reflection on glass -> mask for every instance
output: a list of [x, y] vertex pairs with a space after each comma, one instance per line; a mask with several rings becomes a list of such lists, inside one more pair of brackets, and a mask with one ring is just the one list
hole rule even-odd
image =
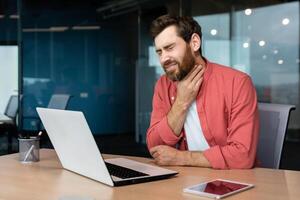
[[0, 113], [4, 113], [7, 103], [11, 95], [18, 94], [18, 47], [15, 45], [1, 45], [0, 48]]
[[229, 33], [230, 29], [229, 22], [230, 24], [229, 17], [229, 13], [221, 13], [223, 14], [218, 14], [202, 16], [195, 16], [194, 19], [201, 25], [202, 31], [202, 49], [204, 57], [205, 57], [211, 61], [219, 63], [225, 65], [230, 65], [230, 42]]
[[[268, 102], [298, 104], [298, 84], [299, 78], [298, 63], [293, 61], [297, 60], [299, 56], [299, 2], [292, 2], [294, 3], [283, 4], [252, 9], [247, 9], [243, 11], [237, 11], [232, 14], [232, 18], [233, 23], [229, 24], [229, 13], [201, 16], [196, 16], [195, 19], [201, 24], [203, 31], [203, 39], [202, 43], [205, 55], [209, 60], [233, 67], [250, 75], [253, 80], [258, 92], [259, 100]], [[213, 26], [220, 30], [219, 38], [214, 38], [206, 32]], [[268, 18], [269, 13], [273, 13], [273, 19]], [[233, 31], [229, 37], [229, 30]], [[286, 25], [290, 26], [282, 26], [282, 24]]]
[[149, 62], [149, 67], [153, 67], [155, 68], [156, 76], [157, 80], [162, 74], [163, 76], [164, 72], [163, 68], [162, 68], [158, 58], [158, 56], [155, 50], [155, 47], [153, 46], [149, 46], [149, 52], [148, 50], [149, 55], [149, 59], [148, 64]]
[[[299, 2], [290, 3], [264, 7], [253, 9], [253, 14], [250, 16], [245, 16], [241, 10], [234, 13], [233, 18], [234, 23], [232, 35], [232, 43], [243, 43], [245, 39], [250, 41], [248, 52], [243, 54], [241, 53], [247, 49], [240, 48], [237, 44], [233, 50], [232, 61], [232, 66], [241, 65], [245, 65], [255, 84], [260, 101], [291, 104], [298, 104], [298, 94], [299, 74], [298, 65], [295, 61], [299, 56]], [[269, 13], [272, 13], [273, 18], [269, 18]], [[250, 25], [251, 29], [247, 29]], [[282, 26], [284, 24], [289, 26]]]

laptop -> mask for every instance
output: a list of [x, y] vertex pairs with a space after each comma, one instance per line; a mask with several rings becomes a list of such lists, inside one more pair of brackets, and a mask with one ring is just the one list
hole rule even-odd
[[103, 159], [86, 120], [82, 112], [76, 111], [61, 110], [45, 108], [37, 108], [37, 111], [44, 126], [52, 143], [60, 161], [64, 169], [66, 169], [105, 184], [111, 186], [118, 186], [157, 180], [168, 178], [177, 174], [178, 172], [152, 165], [146, 164], [128, 159], [123, 158]]

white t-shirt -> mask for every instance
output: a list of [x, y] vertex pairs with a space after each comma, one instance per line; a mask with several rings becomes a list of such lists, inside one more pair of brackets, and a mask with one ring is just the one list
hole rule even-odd
[[185, 123], [184, 122], [184, 126], [187, 142], [188, 146], [188, 150], [193, 151], [203, 151], [209, 148], [209, 146], [203, 134], [203, 132], [201, 126], [200, 121], [197, 110], [196, 101], [194, 101], [191, 105], [188, 111]]

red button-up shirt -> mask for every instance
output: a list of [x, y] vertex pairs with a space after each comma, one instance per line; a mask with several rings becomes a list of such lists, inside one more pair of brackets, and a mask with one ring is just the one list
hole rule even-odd
[[[246, 74], [224, 66], [207, 61], [204, 75], [204, 79], [196, 99], [197, 109], [200, 122], [204, 136], [209, 144], [210, 148], [204, 151], [203, 154], [210, 163], [213, 168], [218, 169], [245, 168], [252, 168], [255, 160], [258, 140], [259, 128], [259, 122], [256, 92], [250, 77]], [[156, 84], [153, 99], [153, 108], [150, 126], [147, 132], [147, 144], [149, 149], [158, 145], [168, 145], [183, 150], [187, 150], [184, 128], [179, 136], [176, 136], [168, 124], [167, 115], [176, 99], [176, 87], [177, 83], [172, 81], [163, 75]]]

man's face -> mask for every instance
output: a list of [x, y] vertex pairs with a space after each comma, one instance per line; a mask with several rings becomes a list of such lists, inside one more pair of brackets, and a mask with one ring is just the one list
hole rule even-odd
[[161, 64], [168, 77], [169, 78], [174, 81], [179, 81], [183, 79], [193, 68], [195, 64], [195, 60], [190, 45], [185, 42], [182, 38], [177, 35], [176, 28], [175, 26], [169, 26], [160, 33], [154, 40], [157, 54], [158, 54]]

